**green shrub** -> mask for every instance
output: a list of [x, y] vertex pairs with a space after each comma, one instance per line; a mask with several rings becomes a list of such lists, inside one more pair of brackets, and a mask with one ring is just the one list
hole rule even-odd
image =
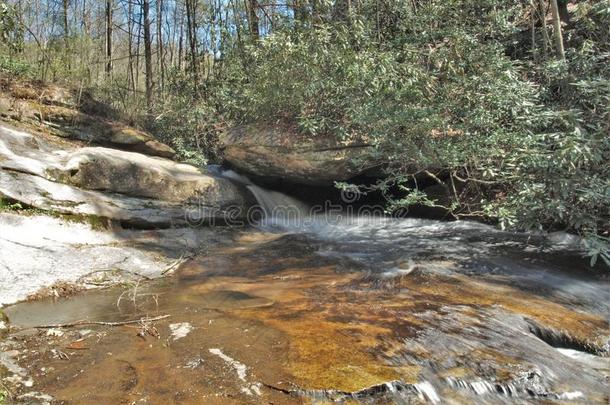
[[582, 235], [594, 263], [600, 257], [607, 262], [610, 215], [610, 67], [608, 32], [610, 11], [607, 1], [587, 3], [579, 7], [571, 27], [566, 31], [567, 61], [533, 61], [534, 52], [514, 49], [524, 46], [521, 25], [527, 10], [524, 2], [454, 0], [425, 2], [415, 14], [401, 0], [384, 12], [394, 25], [379, 27], [365, 14], [375, 12], [375, 3], [365, 1], [360, 15], [354, 15], [349, 22], [319, 23], [314, 29], [277, 31], [247, 50], [248, 60], [231, 65], [224, 107], [229, 117], [236, 122], [284, 122], [296, 125], [309, 136], [335, 136], [341, 139], [359, 138], [374, 143], [387, 165], [388, 178], [380, 182], [376, 188], [404, 190], [390, 201], [389, 209], [420, 203], [439, 204], [418, 189], [418, 179], [428, 175], [427, 182], [443, 180], [452, 197], [446, 206], [456, 217], [483, 216], [499, 221], [505, 228], [556, 230], [567, 230]]

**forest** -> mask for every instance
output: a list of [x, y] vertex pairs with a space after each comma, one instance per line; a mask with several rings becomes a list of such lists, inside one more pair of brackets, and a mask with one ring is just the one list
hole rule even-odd
[[[610, 2], [606, 0], [523, 0], [515, 1], [485, 0], [299, 0], [267, 2], [260, 0], [13, 0], [0, 2], [0, 70], [4, 76], [67, 84], [90, 91], [116, 108], [122, 118], [153, 133], [158, 139], [175, 147], [181, 160], [197, 164], [222, 162], [217, 137], [229, 127], [246, 123], [283, 125], [309, 137], [332, 136], [341, 141], [360, 140], [373, 144], [386, 174], [373, 184], [336, 183], [338, 187], [387, 193], [389, 211], [415, 204], [444, 207], [453, 218], [476, 218], [499, 223], [505, 228], [528, 230], [566, 230], [583, 236], [593, 264], [600, 258], [610, 264], [608, 248], [610, 227]], [[451, 195], [442, 202], [418, 189], [418, 178], [439, 183]]]

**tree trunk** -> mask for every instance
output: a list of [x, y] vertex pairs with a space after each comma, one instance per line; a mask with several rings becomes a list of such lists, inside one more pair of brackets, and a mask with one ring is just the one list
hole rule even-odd
[[565, 59], [565, 55], [562, 32], [561, 22], [557, 0], [550, 0], [551, 7], [552, 11], [554, 28], [554, 34], [555, 44], [557, 49], [558, 57], [561, 59]]
[[561, 20], [567, 24], [571, 23], [570, 22], [570, 17], [568, 9], [568, 0], [558, 0], [559, 15], [560, 15]]
[[162, 28], [163, 18], [163, 0], [157, 0], [157, 36], [157, 48], [158, 56], [157, 54], [158, 65], [160, 84], [160, 91], [163, 92], [164, 86], [164, 55], [163, 32]]
[[297, 23], [297, 25], [303, 26], [310, 18], [308, 7], [308, 0], [293, 0], [293, 11], [295, 20]]
[[259, 40], [259, 21], [257, 13], [258, 7], [258, 0], [246, 0], [246, 5], [248, 16], [248, 21], [249, 29], [251, 36], [253, 40]]
[[[90, 36], [91, 32], [91, 25], [89, 9], [88, 5], [87, 0], [83, 0], [82, 5], [82, 21], [83, 33], [85, 37]], [[87, 77], [86, 83], [89, 84], [92, 82], [92, 71], [90, 65], [91, 55], [91, 51], [89, 46], [84, 46], [83, 50], [85, 63], [86, 79]]]
[[110, 78], [112, 71], [112, 43], [113, 21], [113, 13], [112, 6], [113, 8], [112, 0], [106, 0], [106, 62], [106, 67], [105, 71], [108, 78]]
[[181, 18], [179, 29], [178, 49], [177, 64], [178, 70], [182, 70], [183, 51], [184, 33], [184, 15], [182, 15]]
[[545, 60], [548, 56], [548, 48], [550, 41], [546, 24], [546, 8], [544, 0], [539, 0], [538, 5], [539, 3], [539, 11], [541, 22], [541, 27], [543, 39], [543, 57]]
[[132, 92], [132, 96], [136, 96], [136, 84], [134, 75], [133, 58], [133, 4], [130, 0], [128, 3], [127, 15], [128, 14], [127, 22], [128, 32], [128, 57], [127, 72]]
[[[137, 29], [136, 33], [135, 62], [135, 76], [134, 81], [135, 85], [134, 96], [135, 96], [140, 84], [140, 66], [141, 52], [142, 26], [143, 26], [142, 11], [138, 15]], [[141, 4], [139, 9], [141, 10]]]
[[69, 72], [71, 69], [71, 56], [69, 50], [69, 29], [68, 8], [69, 4], [68, 0], [63, 0], [63, 20], [64, 42], [64, 52], [63, 59], [64, 57], [64, 62]]
[[534, 61], [534, 62], [538, 62], [538, 55], [536, 41], [536, 23], [537, 17], [536, 19], [537, 14], [536, 9], [537, 11], [537, 7], [534, 3], [533, 0], [530, 0], [530, 4], [532, 8], [531, 21], [531, 45], [532, 49], [531, 50]]
[[198, 50], [197, 39], [196, 12], [196, 4], [195, 0], [186, 0], [187, 24], [188, 36], [191, 58], [191, 67], [193, 75], [194, 84], [195, 90], [199, 85], [197, 48]]
[[151, 31], [150, 14], [150, 0], [142, 0], [142, 10], [144, 22], [144, 37], [145, 57], [145, 61], [146, 101], [148, 112], [152, 114], [153, 100], [153, 80], [152, 57]]
[[69, 33], [68, 15], [68, 11], [69, 1], [67, 0], [63, 0], [63, 23], [64, 39], [66, 48], [68, 47]]

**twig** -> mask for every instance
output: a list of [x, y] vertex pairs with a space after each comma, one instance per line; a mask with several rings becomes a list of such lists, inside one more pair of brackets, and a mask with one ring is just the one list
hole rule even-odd
[[152, 280], [149, 276], [144, 275], [137, 272], [133, 271], [126, 270], [118, 267], [107, 268], [103, 269], [95, 270], [85, 274], [79, 277], [78, 281], [87, 284], [93, 284], [95, 283], [85, 281], [84, 279], [95, 274], [102, 273], [110, 273], [114, 272], [119, 273], [126, 273], [135, 276], [139, 277], [146, 280]]
[[184, 256], [184, 252], [180, 257], [179, 259], [172, 263], [165, 269], [161, 272], [161, 275], [164, 275], [182, 264], [193, 257], [193, 255], [190, 255]]
[[458, 175], [454, 173], [453, 177], [460, 181], [461, 182], [466, 182], [470, 181], [476, 183], [487, 185], [494, 185], [501, 184], [501, 181], [490, 181], [482, 180], [470, 177], [464, 178], [459, 177]]
[[0, 382], [0, 386], [4, 391], [7, 395], [8, 398], [11, 402], [14, 398], [14, 396], [11, 390], [7, 387], [1, 379]]
[[447, 190], [448, 190], [448, 186], [435, 175], [428, 170], [422, 170], [422, 172], [431, 178], [438, 184], [445, 188]]
[[172, 315], [163, 315], [151, 318], [143, 318], [134, 320], [115, 322], [90, 321], [82, 320], [71, 323], [45, 325], [36, 326], [33, 328], [40, 329], [61, 328], [65, 328], [84, 325], [92, 325], [113, 326], [111, 327], [124, 325], [135, 324], [145, 322], [150, 322], [165, 319]]

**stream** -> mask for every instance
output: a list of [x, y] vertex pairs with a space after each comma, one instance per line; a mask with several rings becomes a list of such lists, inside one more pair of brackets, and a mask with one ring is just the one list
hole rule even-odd
[[[569, 235], [543, 236], [509, 233], [481, 223], [367, 216], [330, 216], [321, 215], [290, 218], [270, 214], [254, 225], [227, 229], [229, 240], [205, 246], [167, 278], [98, 290], [89, 290], [70, 297], [23, 302], [4, 309], [14, 329], [0, 344], [0, 364], [13, 366], [38, 402], [54, 399], [68, 403], [234, 404], [351, 403], [445, 404], [558, 403], [604, 403], [608, 402], [610, 367], [609, 280], [588, 269]], [[248, 185], [266, 212], [284, 203], [302, 213], [303, 205], [286, 196]], [[165, 317], [159, 320], [114, 326], [95, 324], [60, 327], [33, 328], [81, 321], [118, 322], [142, 318]]]

